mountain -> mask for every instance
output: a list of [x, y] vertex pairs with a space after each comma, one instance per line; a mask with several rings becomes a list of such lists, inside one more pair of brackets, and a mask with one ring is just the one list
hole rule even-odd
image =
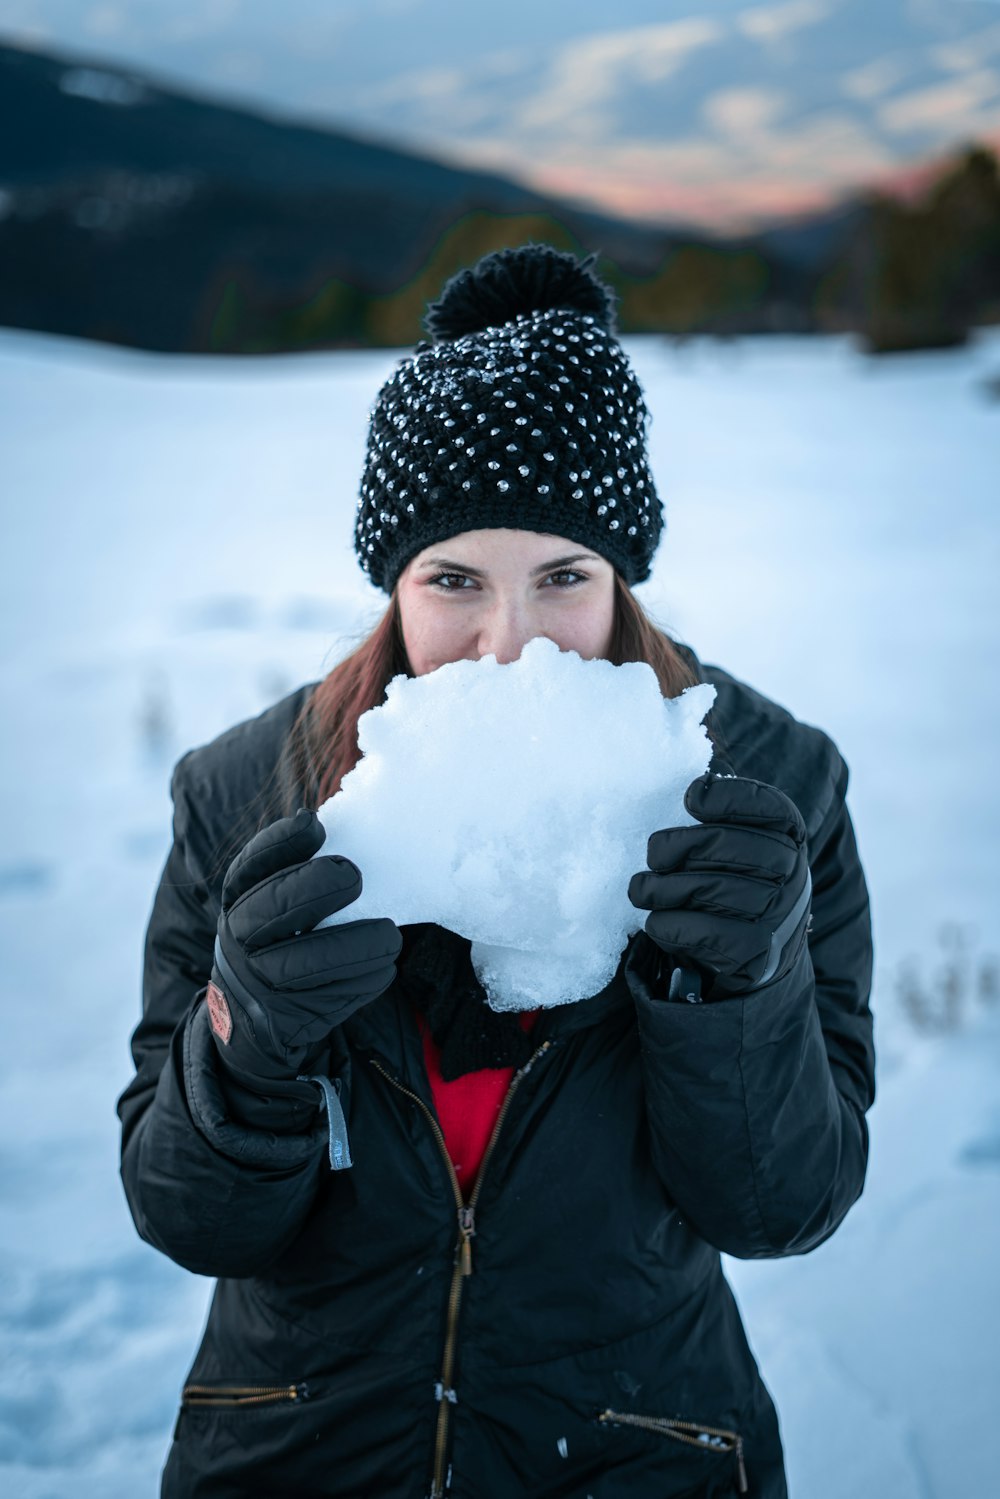
[[336, 289], [342, 301], [390, 294], [418, 274], [440, 241], [461, 224], [488, 238], [524, 238], [524, 230], [602, 251], [632, 273], [652, 272], [670, 243], [668, 234], [565, 205], [497, 175], [457, 169], [341, 133], [290, 123], [156, 86], [133, 73], [33, 51], [0, 47], [0, 322], [167, 350], [221, 347], [218, 326], [234, 296], [289, 314]]
[[135, 4], [73, 4], [63, 0], [20, 0], [0, 9], [10, 42], [105, 59], [178, 81], [235, 105], [268, 110], [525, 183], [546, 197], [585, 200], [609, 214], [658, 222], [681, 218], [735, 233], [779, 216], [826, 208], [859, 183], [882, 182], [974, 139], [1000, 143], [1000, 9], [994, 0], [662, 0], [576, 0], [573, 5], [539, 5], [536, 0], [504, 0], [503, 6], [481, 7], [464, 0], [335, 0], [202, 0], [197, 7], [156, 0]]
[[599, 257], [599, 270], [617, 290], [622, 331], [743, 333], [859, 329], [878, 348], [949, 345], [963, 340], [975, 322], [1000, 318], [1000, 186], [991, 152], [971, 153], [908, 205], [854, 197], [819, 213], [729, 238], [687, 225], [655, 226], [601, 215], [495, 174], [457, 168], [338, 132], [262, 115], [163, 87], [131, 71], [37, 51], [0, 47], [0, 323], [154, 350], [207, 353], [265, 353], [349, 345], [407, 345], [420, 337], [422, 312], [449, 275], [489, 250], [536, 240]]

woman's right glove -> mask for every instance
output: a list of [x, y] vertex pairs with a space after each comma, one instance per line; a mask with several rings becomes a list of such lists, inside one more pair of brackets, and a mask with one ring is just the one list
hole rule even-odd
[[313, 858], [325, 840], [325, 831], [315, 812], [301, 808], [294, 816], [278, 820], [252, 838], [230, 865], [224, 881], [213, 968], [205, 998], [221, 1063], [243, 1086], [263, 1092], [301, 1076], [333, 1030], [391, 984], [402, 942], [400, 930], [390, 918], [371, 919], [316, 929], [319, 921], [352, 903], [361, 892], [361, 875], [353, 862], [337, 856]]

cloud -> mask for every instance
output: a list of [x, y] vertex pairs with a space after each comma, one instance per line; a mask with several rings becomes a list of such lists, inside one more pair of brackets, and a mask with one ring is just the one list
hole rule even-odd
[[531, 171], [529, 179], [536, 188], [568, 198], [599, 200], [602, 206], [626, 216], [653, 221], [692, 220], [724, 230], [741, 231], [764, 217], [816, 211], [829, 203], [829, 188], [802, 175], [794, 177], [768, 170], [767, 163], [736, 173], [730, 148], [710, 139], [694, 137], [662, 147], [639, 144], [617, 146], [595, 161], [592, 157], [571, 162], [546, 162]]
[[774, 90], [721, 90], [707, 99], [702, 116], [716, 131], [727, 154], [729, 175], [758, 173], [763, 178], [803, 187], [810, 183], [841, 187], [892, 163], [887, 151], [859, 118], [850, 113], [833, 109], [790, 117], [790, 100]]
[[[491, 120], [505, 120], [504, 135], [520, 137], [522, 155], [559, 148], [562, 143], [595, 143], [619, 131], [614, 106], [634, 88], [659, 84], [679, 70], [693, 53], [721, 39], [725, 29], [715, 21], [694, 17], [676, 22], [597, 34], [571, 40], [555, 49], [546, 62], [524, 48], [505, 49], [480, 59], [472, 71], [452, 68], [421, 69], [403, 73], [365, 91], [364, 108], [404, 107], [413, 112], [408, 124], [416, 133], [445, 135]], [[461, 151], [465, 143], [448, 142]]]
[[412, 103], [431, 104], [442, 102], [449, 104], [459, 99], [468, 82], [468, 78], [461, 70], [452, 68], [435, 68], [416, 71], [398, 75], [382, 84], [373, 86], [367, 90], [367, 98], [371, 103], [384, 104]]
[[1000, 24], [994, 24], [982, 31], [963, 38], [959, 41], [929, 48], [928, 55], [932, 62], [945, 71], [960, 73], [973, 70], [984, 63], [994, 53], [1000, 51]]
[[[551, 63], [549, 74], [538, 94], [520, 111], [520, 125], [527, 131], [565, 128], [568, 121], [579, 120], [601, 104], [612, 101], [624, 88], [661, 82], [679, 70], [691, 54], [720, 40], [725, 30], [716, 20], [693, 17], [675, 22], [593, 35], [574, 40], [559, 48]], [[594, 118], [591, 135], [604, 125]]]
[[[332, 8], [319, 14], [289, 15], [282, 28], [282, 47], [297, 63], [304, 58], [310, 64], [309, 73], [319, 63], [328, 65], [332, 79], [345, 43], [350, 34], [353, 22], [351, 14], [340, 8]], [[329, 108], [329, 96], [325, 91], [321, 103]]]
[[[827, 25], [840, 11], [836, 0], [738, 0], [735, 6], [662, 6], [657, 24], [629, 25], [629, 9], [607, 11], [606, 31], [580, 35], [582, 23], [568, 15], [561, 39], [538, 47], [526, 35], [495, 28], [496, 47], [478, 56], [418, 52], [404, 23], [418, 25], [422, 0], [342, 0], [296, 18], [295, 2], [274, 33], [272, 53], [246, 30], [261, 0], [202, 0], [196, 19], [187, 7], [162, 10], [151, 35], [137, 34], [146, 9], [131, 0], [80, 0], [78, 28], [93, 46], [186, 45], [191, 54], [209, 49], [214, 80], [265, 97], [276, 60], [285, 59], [290, 77], [308, 60], [296, 105], [466, 164], [497, 169], [546, 189], [646, 217], [690, 214], [728, 225], [768, 207], [776, 212], [814, 206], [897, 165], [913, 147], [909, 132], [923, 132], [923, 145], [938, 150], [975, 133], [989, 138], [1000, 126], [1000, 13], [994, 8], [992, 24], [957, 22], [953, 28], [887, 27], [881, 51], [865, 45], [863, 32], [844, 33], [842, 49], [827, 48]], [[346, 65], [350, 37], [363, 20], [385, 39], [380, 75], [371, 83], [345, 77], [337, 91], [320, 64]], [[7, 0], [14, 13], [42, 10], [54, 0]]]
[[[432, 109], [438, 104], [449, 110], [460, 102], [463, 106], [475, 101], [482, 102], [484, 92], [495, 91], [499, 80], [506, 91], [510, 81], [536, 67], [535, 56], [529, 50], [510, 48], [492, 53], [477, 60], [474, 71], [452, 67], [436, 67], [410, 70], [389, 77], [384, 82], [366, 85], [363, 97], [365, 105], [409, 104]], [[418, 123], [446, 126], [450, 115], [442, 114], [439, 118], [423, 120]], [[507, 92], [506, 101], [510, 114], [510, 96]]]
[[[408, 122], [408, 140], [411, 145], [425, 144], [433, 151], [443, 152], [455, 160], [469, 160], [477, 165], [487, 161], [489, 142], [487, 131], [501, 118], [509, 117], [509, 101], [493, 86], [469, 87], [469, 77], [459, 69], [437, 68], [402, 75], [368, 91], [367, 104], [377, 106], [380, 111], [402, 107], [413, 112]], [[477, 138], [474, 151], [470, 156], [459, 136], [460, 132], [468, 134], [477, 130], [484, 131]]]
[[84, 20], [84, 29], [92, 35], [103, 38], [120, 36], [128, 27], [128, 19], [125, 7], [113, 4], [102, 4], [92, 7], [87, 13]]
[[793, 32], [818, 23], [826, 18], [832, 6], [824, 0], [788, 0], [788, 3], [754, 8], [738, 13], [735, 23], [745, 35], [764, 43], [779, 42]]
[[859, 119], [847, 113], [829, 109], [789, 121], [781, 135], [769, 135], [760, 155], [760, 170], [766, 174], [804, 183], [809, 182], [835, 189], [854, 187], [857, 182], [895, 165], [895, 157]]
[[702, 106], [702, 113], [707, 123], [723, 134], [742, 136], [747, 134], [754, 136], [765, 130], [785, 111], [788, 101], [779, 91], [757, 88], [736, 88], [716, 91], [708, 96]]
[[840, 86], [843, 93], [862, 102], [877, 98], [893, 89], [912, 69], [912, 63], [898, 56], [889, 55], [872, 61], [841, 75]]
[[185, 42], [205, 38], [227, 29], [237, 30], [235, 26], [243, 0], [200, 0], [198, 7], [174, 12], [157, 28], [157, 35], [167, 42]]
[[494, 52], [483, 58], [479, 65], [482, 74], [498, 77], [508, 77], [527, 70], [534, 63], [533, 53], [517, 47]]
[[[467, 145], [463, 159], [517, 175], [540, 190], [571, 199], [598, 201], [607, 209], [629, 216], [650, 219], [697, 219], [720, 228], [739, 230], [769, 214], [795, 214], [827, 206], [831, 196], [896, 165], [890, 151], [851, 114], [831, 110], [786, 120], [784, 100], [780, 96], [744, 100], [727, 115], [733, 133], [700, 134], [667, 141], [609, 138], [599, 146], [566, 140], [532, 158], [515, 136]], [[752, 118], [759, 122], [757, 128], [739, 131], [737, 121]], [[782, 116], [780, 129], [766, 123], [778, 113]]]
[[897, 97], [882, 105], [878, 112], [878, 120], [883, 129], [892, 134], [901, 134], [919, 131], [938, 131], [945, 129], [953, 133], [965, 128], [967, 118], [982, 105], [992, 100], [996, 101], [998, 119], [1000, 114], [1000, 75], [989, 69], [981, 69], [960, 77]]
[[728, 148], [709, 139], [676, 142], [667, 146], [644, 142], [609, 143], [600, 153], [569, 141], [536, 157], [527, 157], [522, 143], [518, 139], [492, 138], [488, 141], [466, 142], [460, 150], [449, 152], [451, 159], [513, 175], [541, 191], [569, 201], [598, 202], [603, 209], [639, 218], [698, 217], [701, 204], [714, 198], [718, 179], [732, 177], [732, 158]]

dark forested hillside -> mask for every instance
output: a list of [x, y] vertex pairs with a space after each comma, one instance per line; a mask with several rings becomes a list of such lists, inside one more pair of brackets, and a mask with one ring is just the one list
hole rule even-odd
[[976, 151], [945, 175], [926, 204], [904, 206], [882, 198], [849, 203], [820, 216], [729, 241], [683, 225], [655, 226], [608, 218], [494, 175], [464, 170], [339, 133], [232, 108], [163, 87], [122, 69], [0, 46], [0, 324], [165, 351], [254, 353], [352, 345], [400, 345], [419, 337], [421, 311], [449, 274], [491, 249], [535, 239], [600, 255], [600, 269], [619, 291], [622, 330], [672, 333], [858, 330], [874, 350], [955, 343], [977, 322], [1000, 317], [1000, 202], [995, 157]]

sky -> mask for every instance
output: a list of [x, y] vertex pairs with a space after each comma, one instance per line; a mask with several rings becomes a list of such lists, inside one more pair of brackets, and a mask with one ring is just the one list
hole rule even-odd
[[23, 45], [69, 50], [151, 71], [165, 80], [517, 176], [539, 188], [641, 219], [689, 218], [728, 228], [826, 205], [860, 183], [905, 179], [916, 163], [939, 158], [974, 137], [1000, 143], [1000, 2], [991, 0], [778, 0], [774, 2], [625, 0], [613, 9], [595, 0], [542, 8], [533, 0], [507, 0], [502, 8], [472, 6], [461, 0], [235, 0], [0, 0], [0, 39]]

